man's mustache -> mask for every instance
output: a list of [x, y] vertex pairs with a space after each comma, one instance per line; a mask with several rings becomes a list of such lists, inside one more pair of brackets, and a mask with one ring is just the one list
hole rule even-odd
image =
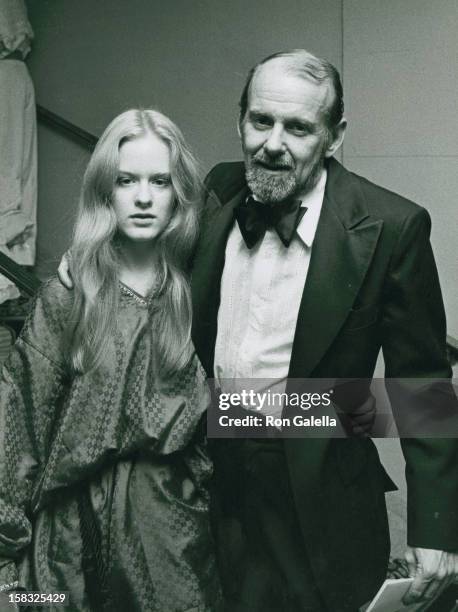
[[263, 154], [257, 154], [251, 159], [254, 164], [266, 167], [270, 169], [279, 169], [290, 170], [294, 169], [294, 160], [290, 157], [286, 155], [279, 157], [271, 158]]

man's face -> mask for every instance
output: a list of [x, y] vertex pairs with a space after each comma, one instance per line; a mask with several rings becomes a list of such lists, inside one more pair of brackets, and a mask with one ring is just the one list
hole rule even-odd
[[284, 63], [278, 59], [267, 63], [258, 69], [251, 84], [246, 115], [241, 121], [240, 130], [248, 185], [255, 196], [266, 203], [279, 203], [292, 196], [304, 194], [314, 186], [320, 173], [327, 150], [326, 128], [323, 114], [332, 98], [332, 93], [326, 84], [318, 85], [310, 80], [286, 72]]

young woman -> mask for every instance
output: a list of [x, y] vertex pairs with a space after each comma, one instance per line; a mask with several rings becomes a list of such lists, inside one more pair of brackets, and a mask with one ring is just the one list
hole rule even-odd
[[0, 389], [0, 586], [9, 584], [44, 593], [68, 591], [72, 611], [105, 610], [172, 612], [217, 610], [219, 590], [209, 530], [207, 484], [212, 468], [203, 447], [200, 423], [209, 401], [204, 374], [190, 342], [191, 309], [186, 267], [197, 235], [200, 188], [196, 164], [178, 128], [166, 117], [152, 110], [130, 110], [115, 118], [102, 135], [86, 170], [71, 252], [74, 291], [67, 291], [56, 278], [45, 284], [4, 369]]

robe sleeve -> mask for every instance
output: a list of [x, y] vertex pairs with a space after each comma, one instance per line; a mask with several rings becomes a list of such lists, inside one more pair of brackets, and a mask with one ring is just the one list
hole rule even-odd
[[46, 461], [60, 402], [65, 392], [67, 375], [64, 364], [63, 335], [68, 308], [63, 293], [64, 289], [56, 286], [56, 281], [51, 281], [41, 289], [22, 331], [3, 367], [0, 380], [0, 586], [17, 581], [16, 563], [20, 559], [31, 540], [32, 524], [31, 500], [40, 475]]
[[151, 433], [157, 440], [154, 450], [160, 454], [168, 454], [182, 449], [188, 445], [192, 439], [196, 442], [202, 432], [206, 411], [210, 403], [210, 392], [206, 380], [205, 372], [195, 352], [193, 356], [185, 370], [175, 374], [161, 387], [160, 400], [157, 405], [157, 419], [155, 431]]

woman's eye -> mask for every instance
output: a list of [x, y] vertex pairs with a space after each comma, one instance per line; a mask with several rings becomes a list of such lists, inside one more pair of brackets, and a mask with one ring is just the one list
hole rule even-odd
[[165, 187], [169, 185], [170, 183], [170, 179], [164, 178], [155, 178], [151, 180], [152, 184], [153, 184], [160, 187]]
[[127, 186], [132, 184], [133, 180], [131, 177], [123, 176], [121, 176], [117, 178], [116, 183], [117, 185], [122, 186]]

